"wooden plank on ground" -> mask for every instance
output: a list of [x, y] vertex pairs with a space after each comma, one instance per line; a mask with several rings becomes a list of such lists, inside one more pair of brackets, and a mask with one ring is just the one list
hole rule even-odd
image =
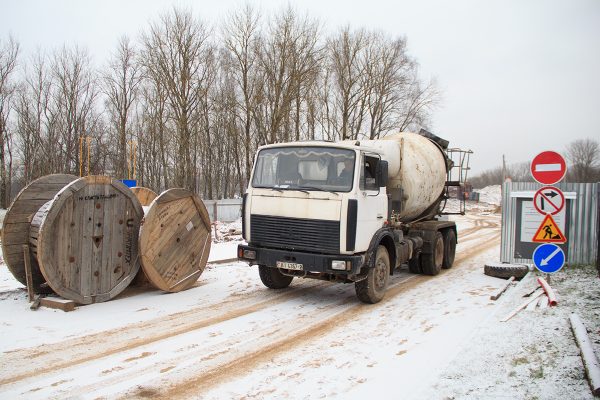
[[59, 309], [66, 312], [73, 311], [75, 308], [76, 303], [74, 301], [61, 298], [53, 297], [45, 297], [40, 299], [40, 305], [48, 308]]
[[495, 294], [490, 297], [491, 300], [497, 300], [506, 290], [515, 279], [514, 275], [513, 277], [512, 275], [507, 281]]
[[581, 353], [586, 373], [592, 392], [596, 396], [600, 396], [600, 363], [594, 352], [592, 344], [587, 334], [585, 326], [577, 314], [571, 314], [570, 319], [572, 330]]
[[536, 301], [537, 301], [538, 297], [542, 295], [544, 293], [543, 289], [539, 289], [531, 295], [531, 297], [517, 307], [507, 315], [507, 316], [500, 320], [501, 322], [505, 322], [507, 321], [516, 315], [519, 311], [528, 306], [531, 302]]

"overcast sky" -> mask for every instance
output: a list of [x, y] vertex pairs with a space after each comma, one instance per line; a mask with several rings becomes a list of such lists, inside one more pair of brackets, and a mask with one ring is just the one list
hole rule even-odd
[[[344, 25], [382, 30], [394, 36], [406, 36], [410, 54], [419, 61], [423, 79], [435, 78], [443, 94], [442, 107], [435, 112], [430, 130], [451, 141], [451, 146], [473, 149], [472, 165], [474, 173], [500, 165], [504, 153], [508, 163], [528, 161], [541, 150], [563, 151], [568, 143], [579, 138], [600, 139], [600, 0], [528, 1], [441, 1], [377, 1], [305, 0], [290, 3], [298, 10], [320, 19], [326, 33]], [[63, 45], [77, 44], [86, 47], [99, 67], [105, 62], [120, 36], [125, 34], [133, 38], [152, 20], [175, 5], [189, 7], [208, 24], [218, 26], [228, 12], [245, 3], [238, 1], [172, 1], [146, 0], [58, 1], [0, 0], [0, 36], [4, 41], [10, 33], [20, 42], [23, 52], [22, 63], [37, 48], [52, 50]], [[288, 3], [272, 1], [248, 1], [258, 6], [264, 15], [277, 11]]]

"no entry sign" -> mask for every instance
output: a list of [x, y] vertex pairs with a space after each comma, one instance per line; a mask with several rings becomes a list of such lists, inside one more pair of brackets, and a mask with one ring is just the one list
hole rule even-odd
[[560, 154], [553, 151], [544, 151], [536, 156], [531, 163], [531, 173], [534, 179], [541, 184], [552, 185], [562, 180], [566, 172], [566, 163], [564, 159]]
[[535, 208], [539, 213], [543, 215], [548, 214], [555, 215], [560, 212], [563, 208], [565, 204], [565, 198], [563, 192], [559, 189], [555, 187], [549, 186], [545, 186], [538, 190], [535, 194], [533, 200]]

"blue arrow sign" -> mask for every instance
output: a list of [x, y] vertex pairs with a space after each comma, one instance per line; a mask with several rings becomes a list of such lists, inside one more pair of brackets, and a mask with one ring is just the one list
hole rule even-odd
[[560, 270], [564, 266], [565, 260], [565, 255], [562, 249], [554, 243], [550, 243], [538, 245], [533, 254], [533, 260], [537, 269], [545, 273], [554, 273]]

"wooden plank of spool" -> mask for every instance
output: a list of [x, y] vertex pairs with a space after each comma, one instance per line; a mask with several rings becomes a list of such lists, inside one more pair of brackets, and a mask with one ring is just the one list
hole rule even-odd
[[[75, 175], [61, 174], [55, 174], [42, 177], [30, 183], [17, 195], [5, 215], [2, 233], [2, 248], [5, 261], [10, 271], [19, 282], [26, 286], [27, 284], [24, 259], [23, 245], [29, 245], [30, 229], [30, 222], [37, 211], [47, 202], [52, 199], [63, 187], [77, 179]], [[45, 279], [40, 270], [36, 258], [31, 256], [31, 267], [33, 288], [36, 293], [47, 293], [51, 291], [45, 284]]]
[[139, 244], [142, 267], [146, 275], [154, 286], [162, 290], [170, 292], [177, 292], [192, 287], [205, 268], [211, 247], [211, 225], [209, 216], [205, 206], [199, 197], [190, 191], [183, 189], [171, 189], [164, 192], [154, 200], [144, 218], [140, 235]]
[[67, 186], [57, 194], [53, 201], [47, 204], [34, 216], [31, 226], [31, 241], [37, 241], [36, 256], [42, 273], [53, 290], [62, 297], [83, 304], [88, 304], [112, 299], [125, 289], [139, 269], [138, 239], [140, 223], [143, 217], [143, 210], [135, 195], [122, 183], [109, 177], [97, 176], [89, 176], [78, 179]]
[[35, 296], [33, 288], [33, 283], [31, 269], [31, 255], [29, 249], [29, 245], [23, 245], [24, 259], [25, 266], [26, 278], [28, 297], [28, 302], [32, 302]]
[[[145, 210], [149, 207], [153, 200], [158, 197], [157, 193], [147, 188], [138, 186], [131, 189], [138, 199]], [[135, 286], [151, 286], [151, 282], [145, 274], [143, 268], [140, 268], [136, 276], [131, 284]]]
[[136, 196], [140, 202], [142, 206], [149, 206], [156, 197], [158, 197], [157, 193], [152, 190], [148, 188], [136, 186], [137, 187], [132, 187], [131, 189]]

